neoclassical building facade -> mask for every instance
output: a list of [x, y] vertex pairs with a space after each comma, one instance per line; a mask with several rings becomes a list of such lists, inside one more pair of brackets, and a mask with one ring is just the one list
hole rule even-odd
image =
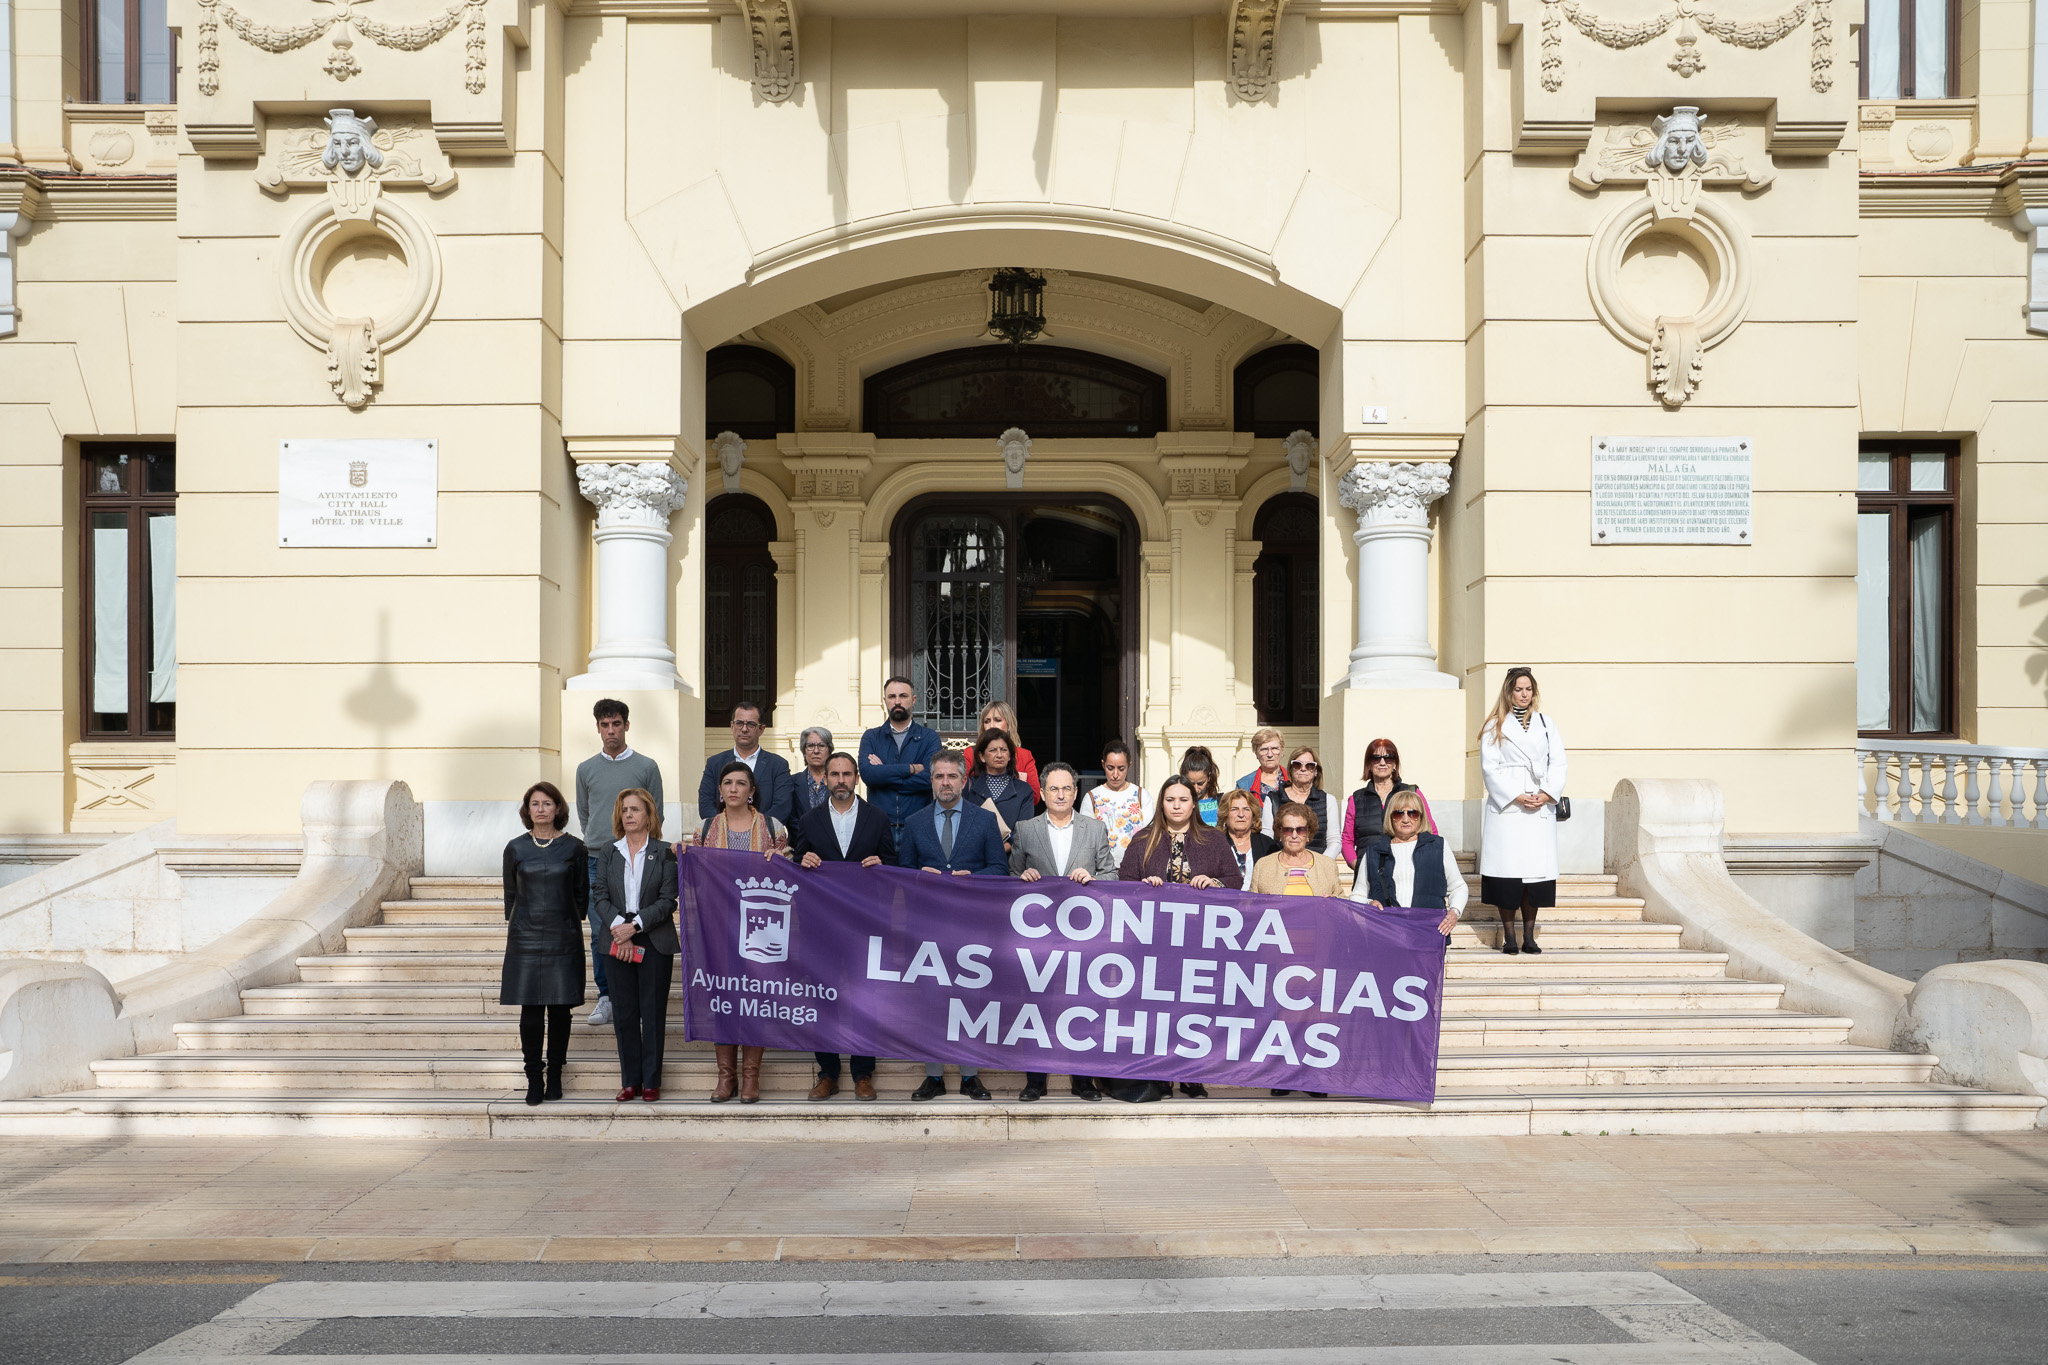
[[[851, 748], [894, 672], [917, 679], [926, 720], [959, 737], [988, 699], [1011, 700], [1035, 754], [1093, 768], [1106, 739], [1133, 740], [1151, 784], [1197, 744], [1240, 773], [1261, 724], [1320, 748], [1331, 786], [1352, 787], [1368, 740], [1389, 735], [1435, 802], [1476, 796], [1476, 732], [1508, 667], [1530, 663], [1571, 751], [1572, 791], [1597, 800], [1625, 775], [1715, 778], [1736, 833], [1838, 837], [1857, 828], [1861, 742], [2048, 747], [2048, 440], [2048, 112], [2030, 0], [973, 0], [144, 0], [0, 0], [0, 831], [289, 832], [308, 781], [401, 776], [424, 802], [506, 801], [590, 753], [597, 696], [631, 701], [635, 740], [687, 795], [737, 701], [763, 706], [773, 747], [820, 723]], [[1004, 271], [1035, 275], [1021, 302], [990, 289]]]

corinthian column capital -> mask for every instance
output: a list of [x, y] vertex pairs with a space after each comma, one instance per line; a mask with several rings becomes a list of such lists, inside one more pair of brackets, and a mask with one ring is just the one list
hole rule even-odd
[[648, 462], [644, 463], [590, 463], [577, 466], [578, 489], [584, 498], [599, 507], [599, 529], [621, 526], [639, 526], [665, 530], [669, 517], [686, 503], [687, 481], [667, 463]]
[[1443, 461], [1360, 461], [1341, 477], [1338, 501], [1358, 514], [1361, 527], [1388, 524], [1427, 525], [1429, 505], [1450, 491], [1450, 465]]

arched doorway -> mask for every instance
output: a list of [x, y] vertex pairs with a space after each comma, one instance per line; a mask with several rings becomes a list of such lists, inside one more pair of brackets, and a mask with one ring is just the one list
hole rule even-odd
[[1278, 493], [1261, 506], [1254, 522], [1254, 535], [1262, 547], [1254, 566], [1254, 694], [1259, 723], [1272, 726], [1308, 726], [1318, 724], [1321, 689], [1318, 662], [1319, 579], [1318, 568], [1319, 509], [1316, 499], [1306, 493]]
[[1008, 700], [1019, 714], [1020, 735], [1041, 765], [1060, 758], [1086, 774], [1098, 770], [1101, 748], [1110, 738], [1132, 736], [1137, 722], [1136, 523], [1123, 503], [1097, 495], [992, 494], [932, 495], [912, 501], [896, 518], [892, 539], [894, 671], [911, 678], [919, 693], [919, 720], [953, 739], [971, 737], [979, 712], [989, 701]]
[[770, 547], [776, 533], [772, 511], [756, 497], [735, 493], [712, 499], [705, 513], [704, 628], [705, 712], [708, 727], [729, 725], [734, 707], [742, 703], [758, 706], [764, 726], [773, 725], [776, 687], [776, 565]]

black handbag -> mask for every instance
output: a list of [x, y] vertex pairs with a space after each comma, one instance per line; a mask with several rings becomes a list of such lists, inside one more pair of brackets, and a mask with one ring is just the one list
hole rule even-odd
[[1555, 818], [1557, 822], [1568, 821], [1571, 817], [1571, 802], [1569, 797], [1561, 797], [1556, 799], [1556, 809]]

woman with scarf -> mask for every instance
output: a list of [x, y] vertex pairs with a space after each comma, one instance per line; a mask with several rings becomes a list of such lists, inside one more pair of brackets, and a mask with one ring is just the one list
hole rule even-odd
[[[1558, 870], [1556, 818], [1567, 772], [1565, 749], [1558, 728], [1540, 711], [1538, 686], [1529, 667], [1510, 668], [1492, 711], [1479, 733], [1480, 765], [1486, 793], [1482, 813], [1480, 865], [1482, 900], [1500, 913], [1503, 953], [1541, 953], [1534, 936], [1538, 909], [1555, 905]], [[1517, 910], [1521, 918], [1521, 937], [1518, 944], [1515, 921]]]
[[[721, 769], [718, 780], [720, 808], [700, 829], [696, 843], [699, 847], [754, 852], [769, 857], [788, 856], [786, 834], [778, 821], [754, 808], [759, 795], [753, 772], [744, 762], [731, 761]], [[756, 1103], [760, 1097], [759, 1080], [764, 1048], [715, 1043], [717, 1081], [709, 1100], [722, 1103], [733, 1098], [736, 1092], [742, 1104]]]

